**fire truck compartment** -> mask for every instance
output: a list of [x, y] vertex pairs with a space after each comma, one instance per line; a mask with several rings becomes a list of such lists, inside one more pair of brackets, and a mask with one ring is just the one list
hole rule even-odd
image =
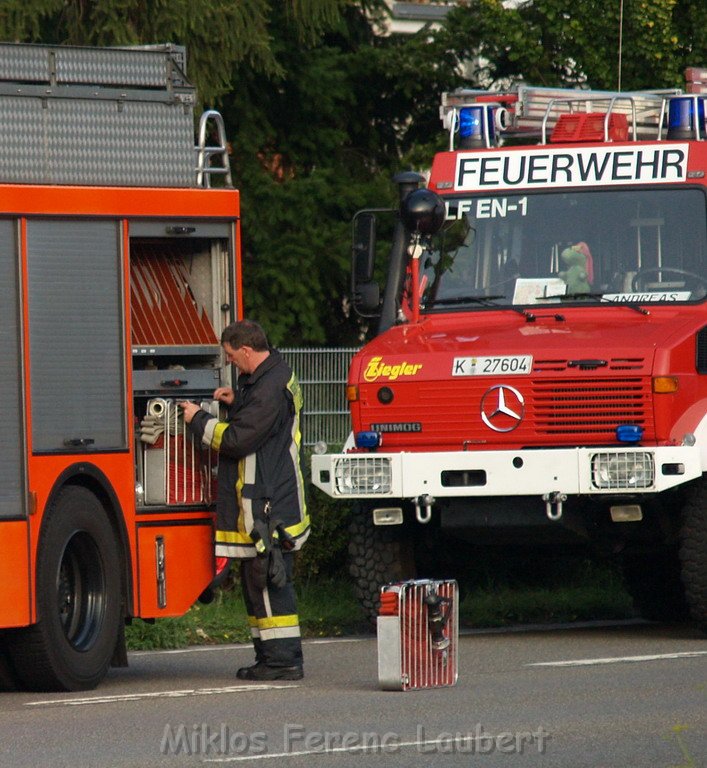
[[232, 235], [228, 224], [186, 221], [175, 222], [136, 222], [130, 229], [130, 278], [134, 413], [136, 454], [136, 494], [138, 506], [209, 505], [215, 496], [216, 456], [193, 441], [177, 403], [182, 400], [194, 400], [215, 415], [219, 414], [218, 404], [212, 400], [214, 389], [229, 382], [228, 371], [223, 362], [219, 340], [221, 331], [230, 320], [231, 249]]

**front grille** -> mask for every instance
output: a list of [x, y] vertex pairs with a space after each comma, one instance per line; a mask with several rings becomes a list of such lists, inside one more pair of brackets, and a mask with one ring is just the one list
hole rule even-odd
[[617, 379], [608, 378], [580, 379], [545, 379], [535, 381], [532, 386], [532, 408], [535, 424], [535, 430], [538, 434], [551, 435], [574, 433], [597, 435], [604, 433], [613, 433], [617, 425], [628, 423], [643, 426], [647, 433], [652, 430], [650, 379], [637, 377]]
[[[563, 358], [547, 358], [549, 359], [537, 358], [533, 364], [533, 370], [535, 373], [542, 372], [557, 372], [581, 368], [581, 360], [570, 360]], [[606, 358], [605, 365], [590, 367], [611, 371], [642, 371], [646, 363], [644, 357], [617, 357], [613, 358]]]
[[[494, 432], [481, 418], [481, 404], [485, 394], [500, 382], [496, 378], [476, 376], [461, 380], [396, 384], [395, 400], [387, 406], [378, 404], [373, 393], [361, 391], [368, 404], [362, 429], [370, 429], [370, 423], [407, 423], [413, 414], [422, 429], [414, 432], [385, 433], [383, 450], [415, 447], [436, 450], [471, 450], [511, 443], [519, 445], [551, 444], [558, 445], [615, 444], [617, 425], [630, 424], [643, 427], [643, 441], [654, 440], [655, 432], [650, 375], [615, 376], [573, 371], [574, 375], [560, 374], [553, 376], [511, 377], [503, 383], [518, 390], [523, 397], [525, 413], [514, 430], [507, 432]], [[495, 407], [492, 394], [489, 408]]]

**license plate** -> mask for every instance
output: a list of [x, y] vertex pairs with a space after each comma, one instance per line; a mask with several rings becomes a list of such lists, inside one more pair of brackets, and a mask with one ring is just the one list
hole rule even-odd
[[532, 367], [532, 355], [519, 355], [517, 356], [498, 356], [460, 357], [454, 358], [452, 376], [502, 375], [527, 375], [531, 373]]

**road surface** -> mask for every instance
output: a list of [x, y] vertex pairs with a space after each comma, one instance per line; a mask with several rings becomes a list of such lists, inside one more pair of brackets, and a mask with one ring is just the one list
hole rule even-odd
[[464, 634], [459, 641], [459, 681], [453, 687], [403, 692], [379, 690], [376, 637], [305, 641], [305, 679], [295, 682], [245, 683], [234, 678], [237, 667], [252, 662], [248, 646], [199, 647], [177, 651], [131, 653], [129, 669], [112, 671], [97, 691], [70, 694], [0, 693], [0, 767], [11, 768], [151, 768], [159, 766], [243, 766], [247, 768], [344, 768], [366, 766], [404, 768], [473, 766], [515, 768], [694, 768], [707, 765], [707, 639], [687, 627], [627, 623]]

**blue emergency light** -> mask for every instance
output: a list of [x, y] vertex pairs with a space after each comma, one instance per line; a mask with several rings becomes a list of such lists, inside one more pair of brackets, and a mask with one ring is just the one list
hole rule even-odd
[[459, 134], [460, 140], [459, 144], [460, 148], [467, 148], [487, 145], [483, 127], [484, 113], [487, 117], [488, 135], [488, 142], [493, 145], [494, 139], [493, 111], [484, 106], [475, 106], [463, 107], [459, 113]]
[[[705, 119], [705, 97], [687, 96], [670, 98], [668, 106], [668, 122], [667, 139], [705, 139], [706, 128]], [[695, 115], [697, 111], [697, 125], [695, 121]]]
[[382, 436], [379, 432], [373, 431], [361, 431], [355, 433], [355, 443], [356, 447], [372, 450], [380, 446], [382, 442]]
[[623, 425], [619, 425], [616, 429], [616, 437], [618, 441], [628, 443], [637, 443], [642, 439], [644, 431], [640, 425], [633, 425], [625, 424]]

